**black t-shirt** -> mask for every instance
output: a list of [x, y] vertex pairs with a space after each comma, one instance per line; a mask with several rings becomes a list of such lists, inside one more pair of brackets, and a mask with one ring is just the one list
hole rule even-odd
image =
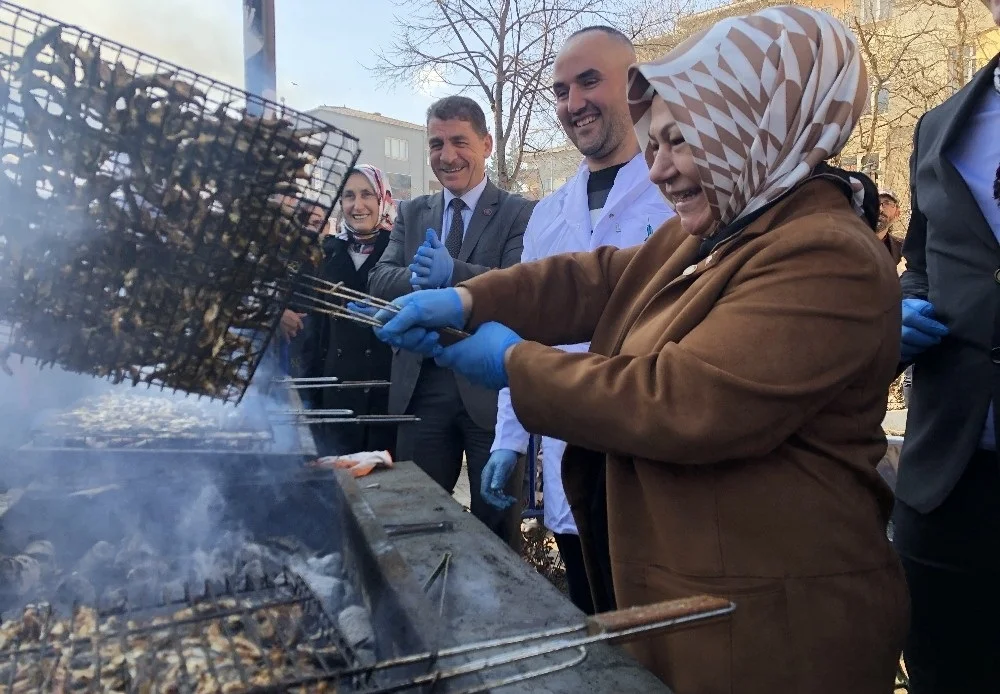
[[624, 163], [591, 172], [589, 176], [587, 186], [588, 200], [592, 230], [600, 217], [614, 184], [617, 174], [625, 165]]

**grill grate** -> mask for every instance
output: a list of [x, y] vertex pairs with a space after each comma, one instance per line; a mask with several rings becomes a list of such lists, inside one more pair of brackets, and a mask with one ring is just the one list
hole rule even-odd
[[115, 390], [104, 395], [81, 399], [70, 410], [41, 415], [33, 427], [30, 440], [37, 447], [84, 448], [256, 451], [267, 451], [274, 440], [274, 435], [259, 399], [249, 396], [241, 407], [234, 409], [215, 403], [208, 404], [187, 398]]
[[144, 383], [233, 402], [241, 400], [289, 301], [289, 277], [317, 262], [321, 254], [315, 231], [325, 223], [340, 193], [345, 173], [358, 159], [358, 141], [334, 126], [18, 6], [0, 0], [0, 127], [3, 139], [0, 182], [0, 318], [13, 326], [0, 358], [13, 354], [119, 382]]
[[[228, 694], [271, 691], [334, 692], [334, 683], [357, 662], [312, 591], [300, 577], [286, 570], [256, 585], [249, 583], [234, 588], [228, 582], [217, 592], [207, 583], [204, 592], [194, 597], [187, 588], [183, 599], [133, 611], [127, 607], [104, 611], [86, 607], [77, 608], [69, 620], [61, 620], [46, 606], [27, 608], [20, 619], [0, 626], [0, 682], [6, 692], [78, 691], [83, 692], [224, 692]], [[339, 686], [360, 689], [361, 681], [338, 682]]]

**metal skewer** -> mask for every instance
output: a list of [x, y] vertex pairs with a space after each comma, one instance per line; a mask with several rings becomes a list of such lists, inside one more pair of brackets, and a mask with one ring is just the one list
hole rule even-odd
[[[362, 690], [367, 694], [386, 694], [418, 688], [467, 675], [473, 675], [504, 666], [568, 651], [577, 651], [572, 657], [556, 664], [489, 681], [461, 690], [461, 694], [475, 694], [560, 671], [582, 662], [587, 656], [587, 646], [599, 643], [628, 641], [658, 634], [673, 628], [729, 616], [736, 606], [726, 599], [703, 595], [595, 615], [578, 624], [454, 647], [382, 661], [369, 666], [361, 666], [340, 671], [337, 675], [342, 678], [421, 663], [437, 663], [443, 660], [494, 649], [514, 646], [512, 650], [482, 657], [447, 668], [437, 669], [410, 679]], [[321, 679], [317, 677], [298, 680], [296, 685], [304, 685]]]
[[374, 388], [389, 387], [390, 382], [377, 380], [361, 381], [341, 381], [335, 377], [313, 377], [309, 378], [289, 378], [275, 379], [271, 382], [276, 385], [283, 385], [289, 388], [299, 390], [325, 388], [341, 389], [362, 388]]
[[[346, 287], [341, 283], [334, 283], [309, 275], [298, 275], [298, 286], [303, 289], [323, 295], [350, 301], [395, 313], [400, 311], [399, 307], [387, 300]], [[334, 304], [295, 290], [292, 295], [313, 302], [321, 309], [304, 307], [308, 310], [324, 313], [323, 308], [334, 313], [328, 314], [381, 328], [382, 323], [373, 317], [352, 311], [345, 306]], [[454, 328], [446, 327], [438, 331], [441, 336], [446, 335], [457, 340], [469, 337], [469, 333]]]

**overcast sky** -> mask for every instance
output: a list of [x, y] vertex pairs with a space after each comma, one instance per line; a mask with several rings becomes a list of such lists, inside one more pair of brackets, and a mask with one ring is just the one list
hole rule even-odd
[[[275, 0], [278, 95], [293, 107], [304, 111], [321, 104], [342, 105], [420, 123], [433, 96], [414, 93], [412, 89], [388, 90], [378, 87], [365, 67], [374, 64], [374, 50], [387, 43], [394, 13], [400, 11], [392, 0]], [[15, 0], [19, 4], [140, 50], [238, 86], [243, 86], [242, 0]]]

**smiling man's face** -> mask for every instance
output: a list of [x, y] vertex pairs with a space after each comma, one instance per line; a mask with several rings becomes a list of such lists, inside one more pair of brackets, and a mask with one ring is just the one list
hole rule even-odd
[[635, 147], [631, 120], [626, 97], [628, 67], [636, 60], [631, 47], [600, 31], [590, 31], [570, 39], [559, 53], [554, 65], [553, 91], [556, 101], [557, 116], [566, 134], [595, 170], [620, 159], [623, 150], [630, 155]]
[[489, 133], [483, 134], [477, 133], [472, 123], [458, 118], [443, 120], [432, 117], [427, 124], [428, 140], [431, 167], [442, 186], [458, 197], [473, 189], [482, 181], [485, 174], [485, 162], [492, 152], [493, 140]]

